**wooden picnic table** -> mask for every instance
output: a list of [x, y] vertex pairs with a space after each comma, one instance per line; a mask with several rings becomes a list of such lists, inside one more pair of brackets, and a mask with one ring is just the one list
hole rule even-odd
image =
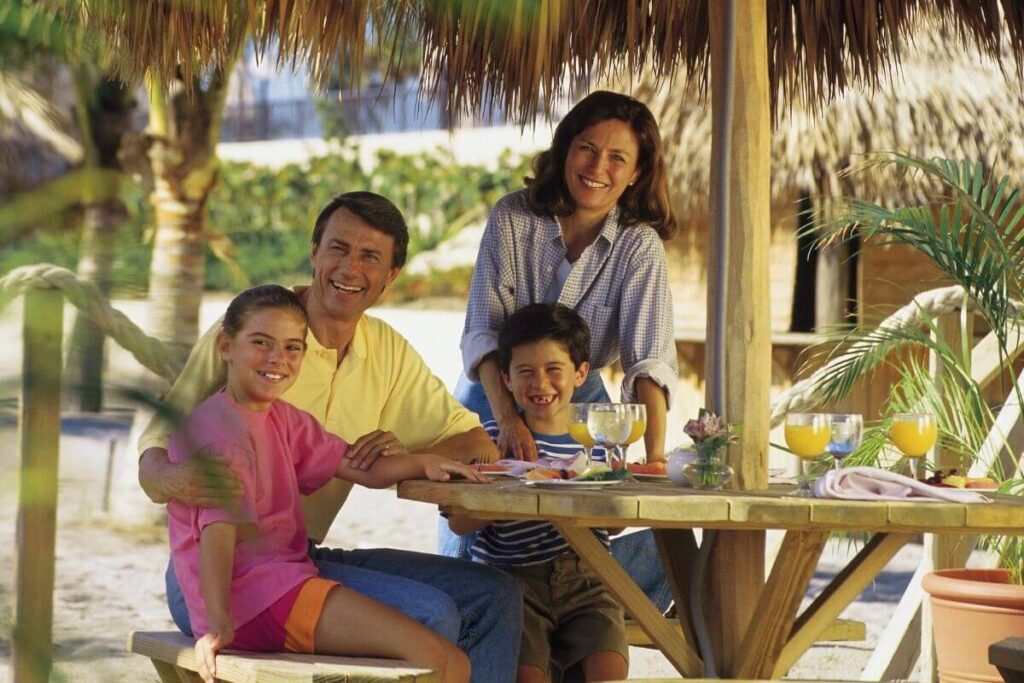
[[[733, 530], [785, 530], [782, 543], [749, 621], [735, 637], [742, 644], [730, 671], [718, 674], [730, 678], [780, 678], [878, 574], [901, 547], [919, 533], [970, 534], [1024, 534], [1024, 498], [989, 494], [994, 502], [987, 504], [920, 502], [846, 501], [796, 497], [794, 485], [774, 485], [763, 491], [701, 491], [674, 487], [670, 483], [630, 482], [600, 488], [528, 486], [517, 480], [499, 480], [487, 486], [456, 482], [407, 481], [399, 485], [398, 494], [403, 498], [435, 504], [449, 511], [485, 519], [543, 519], [552, 522], [582, 559], [589, 563], [615, 597], [683, 676], [699, 679], [703, 665], [688, 617], [687, 589], [698, 545], [693, 534], [693, 528]], [[667, 621], [592, 533], [591, 527], [649, 527], [653, 528], [677, 605], [682, 632]], [[797, 613], [831, 531], [863, 532], [867, 540], [860, 551], [801, 614]]]

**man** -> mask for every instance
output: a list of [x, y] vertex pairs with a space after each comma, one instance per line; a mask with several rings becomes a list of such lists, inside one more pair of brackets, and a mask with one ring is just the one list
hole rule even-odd
[[[476, 417], [458, 404], [404, 338], [380, 320], [364, 315], [398, 274], [405, 261], [409, 233], [399, 210], [385, 198], [369, 192], [352, 192], [337, 196], [321, 211], [313, 230], [311, 256], [313, 275], [310, 287], [295, 288], [309, 316], [308, 352], [296, 382], [282, 398], [317, 417], [327, 430], [352, 443], [353, 465], [368, 468], [377, 457], [406, 451], [428, 451], [461, 460], [493, 461], [498, 455]], [[517, 657], [522, 608], [517, 585], [498, 571], [448, 558], [394, 550], [338, 550], [319, 547], [352, 485], [336, 480], [302, 502], [311, 545], [310, 555], [325, 578], [333, 579], [412, 616], [458, 644], [469, 654], [475, 681], [513, 680]], [[165, 448], [174, 423], [158, 415], [140, 439], [140, 485], [155, 503], [174, 498], [192, 505], [221, 506], [238, 495], [238, 478], [209, 459], [194, 459], [189, 464], [171, 465]], [[166, 400], [170, 414], [187, 413], [224, 383], [224, 367], [214, 345], [217, 324], [200, 339]], [[190, 632], [180, 588], [169, 566], [167, 587], [172, 616], [183, 632]]]

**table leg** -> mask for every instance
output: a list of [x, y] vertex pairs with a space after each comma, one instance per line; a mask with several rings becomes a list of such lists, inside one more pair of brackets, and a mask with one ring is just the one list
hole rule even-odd
[[673, 594], [677, 617], [688, 642], [697, 644], [690, 616], [690, 602], [688, 594], [688, 588], [698, 550], [697, 543], [693, 531], [689, 529], [675, 530], [658, 530], [653, 531], [666, 576]]
[[811, 604], [794, 623], [792, 631], [775, 665], [772, 676], [782, 677], [821, 634], [885, 567], [892, 558], [914, 535], [904, 533], [877, 533]]
[[798, 610], [828, 537], [828, 531], [788, 531], [785, 536], [779, 554], [755, 607], [753, 618], [747, 629], [737, 656], [733, 672], [735, 678], [748, 679], [764, 678], [772, 674], [776, 661], [788, 638]]
[[554, 526], [572, 547], [579, 557], [585, 561], [601, 579], [605, 586], [682, 675], [691, 678], [699, 677], [702, 669], [702, 663], [691, 642], [672, 628], [664, 617], [625, 571], [614, 559], [589, 528], [575, 526], [555, 521]]

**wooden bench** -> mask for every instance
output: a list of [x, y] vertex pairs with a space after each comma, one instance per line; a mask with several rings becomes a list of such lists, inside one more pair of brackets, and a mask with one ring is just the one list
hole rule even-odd
[[[217, 656], [217, 680], [232, 683], [377, 683], [391, 682], [412, 683], [439, 683], [440, 679], [434, 672], [407, 662], [382, 659], [336, 657], [279, 653], [255, 653], [227, 650]], [[200, 682], [194, 650], [194, 640], [178, 632], [132, 632], [128, 638], [128, 650], [150, 658], [162, 683], [185, 683]]]
[[989, 646], [989, 663], [997, 667], [1005, 683], [1024, 683], [1024, 637], [1010, 637]]
[[[864, 622], [845, 619], [838, 619], [818, 638], [818, 642], [857, 642], [866, 640], [866, 627]], [[631, 646], [656, 649], [649, 637], [635, 622], [627, 618], [625, 623], [626, 629], [627, 643]], [[671, 628], [681, 633], [681, 626], [675, 618], [668, 619]]]

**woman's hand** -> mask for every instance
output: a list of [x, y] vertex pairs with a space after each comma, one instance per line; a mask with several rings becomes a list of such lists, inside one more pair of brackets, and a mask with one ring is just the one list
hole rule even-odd
[[369, 469], [380, 456], [408, 455], [408, 450], [391, 431], [375, 430], [364, 435], [351, 444], [345, 456], [349, 467], [365, 470]]
[[498, 447], [501, 457], [510, 458], [532, 462], [536, 461], [538, 457], [536, 446], [532, 434], [519, 414], [516, 413], [506, 418], [497, 420], [499, 428]]
[[198, 673], [205, 683], [214, 683], [216, 678], [216, 663], [215, 659], [217, 652], [229, 646], [234, 638], [234, 628], [230, 619], [215, 619], [211, 617], [208, 632], [201, 637], [195, 644], [195, 650], [198, 668]]
[[432, 481], [448, 481], [454, 476], [460, 476], [469, 481], [477, 483], [489, 483], [488, 478], [474, 467], [448, 458], [432, 454], [419, 454], [412, 456], [421, 460], [426, 478]]

